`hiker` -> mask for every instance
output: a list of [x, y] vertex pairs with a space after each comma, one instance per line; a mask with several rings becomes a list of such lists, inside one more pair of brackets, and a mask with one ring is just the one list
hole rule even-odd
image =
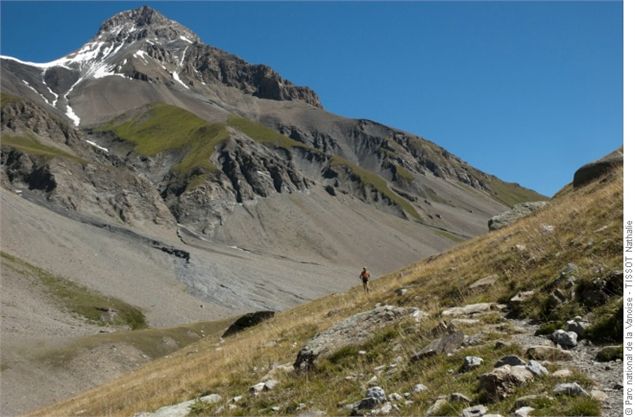
[[370, 277], [370, 273], [367, 269], [366, 267], [363, 267], [359, 277], [362, 280], [363, 284], [364, 291], [369, 294], [368, 280], [369, 282]]

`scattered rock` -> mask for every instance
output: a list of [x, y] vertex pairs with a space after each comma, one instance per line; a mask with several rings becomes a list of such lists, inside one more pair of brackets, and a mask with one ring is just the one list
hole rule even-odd
[[393, 406], [391, 402], [387, 402], [378, 410], [378, 414], [381, 415], [389, 415], [393, 409]]
[[601, 349], [595, 356], [595, 360], [599, 362], [608, 362], [613, 361], [618, 359], [622, 359], [623, 355], [623, 345], [618, 345], [616, 346], [606, 346]]
[[399, 288], [395, 290], [395, 293], [399, 296], [401, 296], [405, 295], [408, 291], [408, 289], [404, 288]]
[[589, 397], [591, 395], [581, 387], [576, 381], [572, 383], [565, 383], [557, 384], [553, 390], [554, 394], [558, 395], [579, 396]]
[[494, 367], [500, 367], [505, 365], [516, 366], [520, 365], [524, 365], [526, 364], [524, 360], [515, 355], [509, 355], [500, 359], [495, 363]]
[[541, 361], [541, 360], [558, 361], [572, 361], [572, 355], [570, 352], [563, 350], [559, 348], [547, 346], [533, 346], [526, 349], [526, 354], [528, 358]]
[[542, 232], [545, 234], [550, 234], [554, 232], [555, 231], [555, 227], [553, 225], [545, 224], [541, 224], [540, 227], [541, 232]]
[[539, 201], [537, 202], [527, 202], [514, 205], [511, 210], [506, 211], [489, 219], [488, 224], [489, 231], [497, 230], [509, 225], [541, 208], [545, 207], [548, 203], [545, 201]]
[[463, 394], [458, 392], [457, 392], [450, 394], [449, 399], [450, 402], [460, 402], [471, 403], [472, 401], [470, 398]]
[[464, 359], [462, 366], [460, 369], [460, 372], [467, 372], [474, 369], [478, 367], [483, 363], [483, 359], [479, 357], [475, 356], [466, 356]]
[[526, 406], [518, 409], [513, 412], [512, 416], [515, 417], [529, 417], [532, 411], [536, 410], [532, 407]]
[[252, 386], [251, 386], [249, 390], [251, 394], [257, 395], [263, 391], [268, 391], [272, 390], [277, 386], [279, 382], [277, 380], [273, 379], [267, 379], [266, 381], [258, 383]]
[[573, 374], [573, 372], [571, 370], [567, 369], [562, 369], [555, 371], [552, 375], [557, 378], [567, 378], [572, 376]]
[[461, 346], [465, 335], [460, 331], [455, 331], [434, 340], [423, 349], [412, 356], [410, 361], [417, 361], [429, 357], [445, 353], [445, 354], [452, 353]]
[[478, 303], [458, 307], [454, 307], [447, 309], [442, 312], [442, 316], [447, 317], [456, 317], [461, 316], [472, 315], [487, 312], [493, 309], [494, 303]]
[[574, 348], [577, 344], [577, 339], [578, 335], [575, 332], [569, 331], [568, 332], [561, 329], [558, 329], [552, 333], [551, 337], [550, 337], [553, 342], [565, 348]]
[[504, 365], [504, 366], [496, 368], [491, 372], [481, 375], [479, 379], [479, 388], [490, 401], [497, 401], [508, 396], [516, 387], [524, 384], [533, 379], [533, 374], [523, 366], [516, 366]]
[[398, 393], [391, 393], [390, 395], [389, 393], [388, 399], [392, 402], [399, 402], [403, 401], [403, 397]]
[[530, 360], [526, 367], [532, 373], [537, 376], [544, 376], [549, 375], [549, 371], [539, 362], [534, 360]]
[[486, 415], [488, 408], [482, 405], [477, 405], [475, 406], [469, 407], [462, 410], [462, 417], [482, 417]]
[[609, 399], [608, 395], [604, 392], [600, 390], [595, 389], [590, 391], [590, 396], [594, 399], [601, 402], [605, 402]]
[[429, 407], [425, 414], [426, 416], [439, 415], [442, 410], [449, 404], [448, 400], [445, 398], [439, 398], [434, 402], [432, 406]]
[[411, 309], [389, 306], [390, 305], [382, 306], [380, 305], [369, 311], [358, 313], [339, 322], [330, 328], [318, 334], [306, 345], [298, 352], [294, 365], [295, 370], [308, 370], [312, 368], [318, 357], [337, 350], [345, 346], [360, 344], [367, 340], [377, 331], [385, 326], [402, 318], [411, 312]]
[[427, 387], [423, 384], [416, 384], [412, 389], [412, 393], [417, 394], [417, 393], [421, 393], [427, 391], [428, 391], [428, 387]]

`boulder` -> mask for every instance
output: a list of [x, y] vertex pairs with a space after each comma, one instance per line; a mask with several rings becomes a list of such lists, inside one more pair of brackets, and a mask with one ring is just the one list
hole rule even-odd
[[509, 355], [500, 359], [495, 363], [494, 367], [500, 367], [506, 365], [515, 366], [520, 365], [524, 365], [526, 364], [524, 360], [515, 355]]
[[549, 375], [549, 371], [539, 362], [534, 360], [530, 360], [526, 366], [526, 368], [536, 376], [544, 376]]
[[494, 303], [478, 303], [458, 307], [454, 307], [447, 309], [442, 312], [442, 316], [447, 317], [452, 317], [472, 315], [487, 312], [495, 308]]
[[312, 368], [318, 357], [334, 352], [343, 347], [360, 344], [366, 341], [379, 330], [387, 325], [397, 321], [412, 313], [416, 309], [410, 309], [385, 305], [383, 306], [376, 306], [374, 309], [356, 314], [337, 323], [325, 331], [318, 334], [299, 351], [294, 362], [294, 368], [297, 370], [308, 370]]
[[572, 376], [573, 374], [573, 372], [571, 370], [567, 369], [562, 369], [555, 371], [552, 375], [557, 378], [568, 378]]
[[578, 335], [574, 332], [570, 331], [566, 331], [559, 329], [552, 333], [551, 337], [550, 337], [553, 342], [559, 345], [564, 348], [574, 348], [577, 344], [577, 339]]
[[429, 357], [441, 354], [445, 354], [452, 353], [461, 346], [465, 335], [460, 331], [455, 331], [438, 338], [434, 340], [423, 349], [417, 352], [411, 357], [411, 361], [417, 361]]
[[517, 293], [515, 296], [510, 299], [510, 303], [512, 307], [516, 307], [526, 302], [532, 298], [535, 292], [533, 291], [524, 291]]
[[513, 412], [512, 416], [515, 417], [528, 417], [532, 414], [530, 413], [535, 410], [534, 408], [527, 406], [518, 409]]
[[271, 318], [275, 315], [275, 311], [270, 311], [258, 311], [245, 314], [232, 323], [223, 334], [223, 338], [227, 337], [242, 331], [250, 327], [252, 327], [266, 320]]
[[425, 414], [425, 416], [429, 416], [438, 415], [449, 405], [449, 403], [447, 399], [442, 397], [442, 398], [437, 399], [428, 409]]
[[573, 187], [576, 188], [580, 187], [600, 178], [613, 170], [617, 167], [623, 165], [623, 148], [620, 148], [598, 160], [582, 166], [574, 173], [573, 183]]
[[483, 363], [483, 359], [479, 357], [475, 356], [466, 356], [463, 361], [463, 363], [460, 369], [460, 372], [467, 372], [472, 370], [478, 367]]
[[528, 358], [536, 360], [563, 361], [571, 361], [573, 357], [571, 353], [567, 351], [563, 350], [559, 348], [547, 346], [531, 346], [526, 350], [526, 354]]
[[579, 396], [589, 397], [591, 395], [576, 382], [571, 383], [565, 383], [557, 384], [553, 390], [554, 394], [558, 395]]
[[488, 400], [495, 401], [505, 398], [517, 387], [525, 384], [533, 379], [533, 374], [523, 366], [516, 366], [504, 365], [488, 373], [481, 375], [479, 379], [479, 388]]
[[462, 410], [461, 416], [464, 417], [482, 417], [486, 415], [488, 408], [482, 405], [477, 405], [475, 406], [469, 407]]
[[511, 224], [522, 218], [527, 216], [536, 211], [545, 207], [549, 203], [545, 201], [538, 201], [536, 202], [525, 202], [514, 205], [511, 210], [506, 211], [489, 219], [488, 223], [488, 227], [490, 231], [498, 230]]

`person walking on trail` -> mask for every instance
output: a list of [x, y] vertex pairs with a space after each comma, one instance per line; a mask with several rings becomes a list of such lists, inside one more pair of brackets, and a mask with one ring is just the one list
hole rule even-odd
[[365, 292], [365, 293], [369, 293], [368, 280], [369, 282], [370, 277], [370, 273], [367, 269], [366, 267], [363, 267], [359, 277], [361, 280], [363, 284], [363, 288]]

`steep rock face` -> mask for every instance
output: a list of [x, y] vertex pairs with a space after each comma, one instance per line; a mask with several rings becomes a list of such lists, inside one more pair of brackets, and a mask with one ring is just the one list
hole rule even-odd
[[596, 179], [610, 172], [617, 167], [623, 165], [623, 148], [620, 148], [598, 160], [584, 165], [575, 172], [573, 180], [573, 185], [575, 188], [580, 187], [591, 182]]

